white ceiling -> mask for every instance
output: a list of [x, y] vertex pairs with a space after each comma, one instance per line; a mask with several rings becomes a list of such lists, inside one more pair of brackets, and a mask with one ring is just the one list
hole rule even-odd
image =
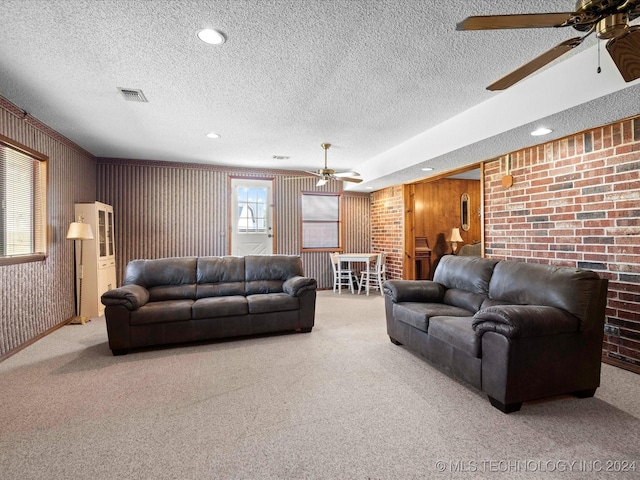
[[[315, 170], [324, 164], [321, 142], [333, 143], [328, 155], [330, 169], [359, 171], [365, 182], [345, 185], [350, 189], [380, 188], [428, 176], [419, 168], [431, 164], [435, 174], [639, 113], [640, 84], [624, 83], [601, 43], [602, 74], [597, 74], [598, 42], [593, 34], [582, 46], [532, 77], [503, 92], [489, 92], [484, 87], [562, 41], [581, 34], [571, 28], [462, 32], [454, 30], [457, 22], [470, 15], [572, 11], [572, 0], [536, 2], [468, 0], [224, 0], [220, 1], [124, 0], [0, 0], [0, 95], [97, 156], [199, 163], [240, 167]], [[206, 45], [196, 38], [196, 32], [203, 27], [217, 28], [229, 39], [223, 46]], [[149, 103], [125, 102], [117, 87], [142, 89]], [[555, 131], [541, 140], [528, 134], [543, 123]], [[222, 137], [213, 141], [205, 135], [213, 130]], [[273, 160], [274, 155], [291, 157], [285, 160]]]

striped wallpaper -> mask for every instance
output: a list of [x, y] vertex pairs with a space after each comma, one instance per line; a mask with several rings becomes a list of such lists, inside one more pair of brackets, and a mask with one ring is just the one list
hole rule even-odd
[[[99, 200], [114, 206], [117, 271], [118, 282], [121, 283], [124, 268], [131, 259], [194, 255], [228, 255], [228, 199], [230, 179], [235, 176], [273, 179], [276, 253], [301, 255], [306, 274], [317, 279], [321, 288], [328, 288], [332, 286], [331, 269], [327, 253], [321, 252], [300, 253], [299, 228], [299, 204], [301, 191], [342, 191], [342, 182], [331, 182], [320, 189], [315, 186], [316, 180], [308, 177], [292, 178], [291, 172], [274, 170], [257, 171], [200, 165], [115, 159], [98, 159], [97, 173], [98, 183], [97, 187]], [[370, 223], [369, 214], [370, 194], [344, 193], [345, 249], [349, 251], [370, 251]]]
[[47, 194], [48, 242], [48, 255], [45, 261], [3, 266], [0, 269], [0, 357], [66, 320], [75, 313], [74, 292], [73, 242], [65, 239], [67, 228], [74, 219], [74, 203], [93, 201], [96, 195], [95, 186], [96, 164], [93, 156], [24, 112], [0, 96], [0, 134], [22, 145], [30, 148], [48, 157], [48, 190]]
[[[274, 179], [276, 253], [301, 255], [306, 274], [317, 278], [320, 288], [331, 288], [331, 269], [327, 253], [300, 253], [299, 232], [299, 199], [301, 191], [342, 191], [342, 182], [331, 182], [317, 189], [314, 178], [292, 178], [292, 172], [277, 170], [251, 171], [201, 165], [189, 165], [164, 162], [98, 159], [0, 96], [0, 134], [48, 157], [48, 254], [45, 261], [4, 266], [0, 268], [0, 359], [25, 344], [61, 324], [75, 313], [74, 291], [73, 242], [66, 240], [66, 230], [74, 218], [74, 203], [100, 201], [114, 206], [117, 270], [119, 284], [126, 264], [130, 259], [188, 255], [227, 255], [227, 204], [229, 184], [232, 175]], [[370, 251], [370, 194], [344, 192], [345, 251]]]

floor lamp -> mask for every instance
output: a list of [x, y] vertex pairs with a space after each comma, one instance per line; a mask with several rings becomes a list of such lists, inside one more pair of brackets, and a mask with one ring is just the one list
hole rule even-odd
[[78, 294], [76, 300], [76, 315], [70, 319], [69, 324], [80, 324], [84, 325], [87, 321], [91, 321], [89, 317], [82, 316], [81, 307], [82, 309], [82, 293], [83, 271], [83, 240], [91, 240], [94, 238], [91, 227], [89, 224], [84, 223], [84, 219], [81, 215], [78, 222], [72, 222], [69, 227], [66, 238], [74, 241], [74, 258], [76, 255], [76, 241], [80, 240], [80, 252], [79, 271], [76, 271], [76, 284], [78, 284]]

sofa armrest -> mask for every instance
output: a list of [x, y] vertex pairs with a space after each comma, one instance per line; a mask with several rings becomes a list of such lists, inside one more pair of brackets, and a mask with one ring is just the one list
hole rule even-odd
[[546, 336], [579, 331], [580, 320], [568, 312], [555, 307], [527, 305], [498, 305], [481, 310], [474, 315], [473, 328], [479, 334], [489, 331], [499, 333], [509, 338], [525, 338]]
[[405, 302], [411, 302], [438, 303], [443, 301], [445, 291], [443, 286], [436, 282], [428, 280], [388, 280], [383, 285], [383, 292], [392, 299], [394, 303]]
[[288, 294], [292, 296], [296, 297], [302, 294], [303, 292], [311, 290], [316, 290], [317, 286], [317, 282], [315, 278], [299, 276], [295, 276], [286, 280], [283, 284], [283, 291]]
[[110, 290], [104, 293], [101, 298], [101, 302], [106, 306], [123, 306], [130, 310], [135, 310], [146, 304], [149, 299], [149, 294], [148, 290], [141, 286], [132, 284]]

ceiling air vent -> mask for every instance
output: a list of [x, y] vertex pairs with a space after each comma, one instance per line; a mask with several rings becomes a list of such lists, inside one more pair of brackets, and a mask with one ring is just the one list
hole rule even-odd
[[118, 89], [122, 94], [126, 101], [137, 102], [148, 102], [148, 101], [142, 91], [142, 90], [138, 89], [122, 88], [118, 87]]

